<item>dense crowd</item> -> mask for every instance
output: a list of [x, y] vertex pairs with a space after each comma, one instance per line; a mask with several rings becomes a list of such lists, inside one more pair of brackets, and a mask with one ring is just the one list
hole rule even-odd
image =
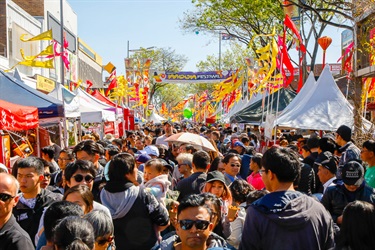
[[[372, 234], [375, 229], [375, 141], [369, 140], [358, 146], [352, 141], [352, 130], [344, 124], [333, 133], [319, 134], [315, 131], [307, 135], [298, 134], [296, 130], [284, 131], [276, 130], [271, 141], [264, 140], [264, 131], [257, 126], [248, 126], [244, 129], [198, 124], [182, 124], [166, 121], [162, 125], [138, 124], [122, 138], [116, 138], [110, 133], [101, 138], [95, 133], [85, 134], [80, 142], [72, 148], [61, 149], [55, 144], [41, 148], [41, 157], [32, 156], [18, 159], [10, 170], [0, 167], [0, 207], [0, 249], [97, 249], [146, 250], [267, 249], [374, 249], [375, 239]], [[170, 141], [171, 136], [182, 132], [187, 132], [201, 136], [210, 142], [215, 150], [208, 150], [192, 140], [180, 141]]]

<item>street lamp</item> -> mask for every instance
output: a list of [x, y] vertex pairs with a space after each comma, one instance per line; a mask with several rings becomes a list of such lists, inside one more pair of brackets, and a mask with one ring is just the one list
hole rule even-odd
[[[130, 49], [129, 46], [129, 41], [127, 41], [127, 58], [129, 58], [129, 52], [138, 52], [143, 50], [143, 49], [139, 48], [140, 49]], [[156, 48], [156, 46], [153, 46], [145, 48], [144, 50], [151, 50]]]

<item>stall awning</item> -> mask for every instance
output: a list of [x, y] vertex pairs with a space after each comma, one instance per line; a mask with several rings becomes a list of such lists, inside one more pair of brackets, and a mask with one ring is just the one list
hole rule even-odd
[[35, 107], [24, 106], [12, 103], [0, 99], [0, 129], [7, 130], [12, 130], [16, 131], [32, 129], [37, 128], [39, 123], [38, 120], [38, 109]]
[[62, 102], [52, 97], [46, 95], [28, 86], [21, 81], [6, 73], [0, 70], [0, 99], [3, 100], [21, 105], [28, 106], [34, 106], [38, 108], [39, 119], [59, 117], [64, 117], [64, 110]]

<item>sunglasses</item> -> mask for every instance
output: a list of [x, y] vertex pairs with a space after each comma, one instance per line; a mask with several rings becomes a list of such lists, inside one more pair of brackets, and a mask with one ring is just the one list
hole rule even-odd
[[4, 193], [0, 193], [0, 200], [4, 202], [8, 202], [7, 201], [14, 198], [16, 196], [12, 196], [8, 194]]
[[105, 239], [100, 239], [96, 241], [98, 244], [99, 245], [103, 245], [109, 242], [112, 242], [114, 240], [114, 236], [109, 236], [107, 239], [103, 238]]
[[81, 181], [85, 180], [85, 182], [89, 183], [95, 178], [91, 175], [88, 175], [84, 176], [80, 174], [76, 174], [78, 175], [72, 176], [76, 182], [83, 182]]
[[237, 164], [231, 164], [231, 167], [241, 167], [241, 165]]
[[51, 174], [49, 173], [44, 173], [44, 177], [46, 178], [50, 178], [51, 176]]
[[210, 223], [209, 221], [203, 220], [179, 220], [180, 227], [184, 230], [190, 230], [195, 224], [196, 229], [199, 230], [206, 230]]

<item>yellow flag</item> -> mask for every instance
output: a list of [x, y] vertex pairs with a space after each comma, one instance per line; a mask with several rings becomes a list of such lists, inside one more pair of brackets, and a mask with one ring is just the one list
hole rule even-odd
[[20, 51], [21, 55], [24, 60], [31, 61], [35, 59], [40, 56], [47, 56], [54, 55], [53, 47], [54, 46], [50, 45], [45, 48], [47, 49], [45, 49], [38, 54], [34, 56], [25, 56], [24, 53], [23, 49], [20, 49]]
[[18, 63], [21, 65], [23, 65], [33, 67], [50, 68], [54, 68], [54, 62], [53, 64], [54, 59], [49, 59], [51, 60], [43, 61], [22, 61]]
[[105, 69], [110, 75], [116, 68], [110, 61], [107, 65], [103, 66], [104, 71]]
[[38, 35], [28, 39], [23, 38], [29, 34], [22, 34], [20, 38], [21, 41], [25, 42], [29, 41], [46, 40], [52, 40], [53, 38], [52, 34], [52, 30], [53, 29], [49, 30]]

